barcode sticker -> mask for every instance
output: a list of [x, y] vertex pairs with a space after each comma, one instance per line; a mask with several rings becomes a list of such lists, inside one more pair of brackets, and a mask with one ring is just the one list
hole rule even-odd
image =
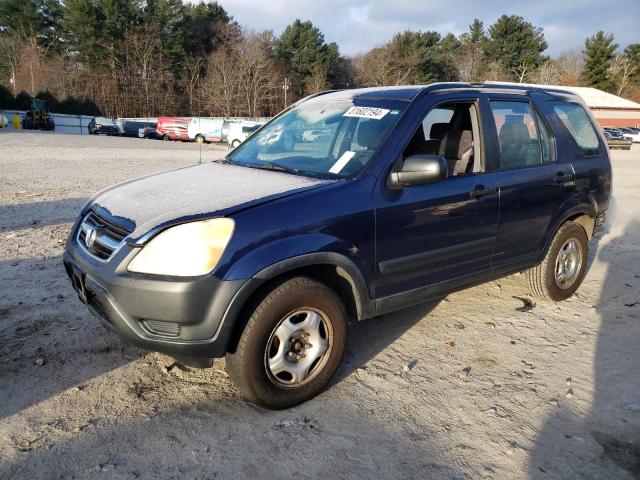
[[387, 109], [368, 107], [359, 107], [355, 106], [349, 108], [342, 116], [349, 117], [353, 117], [373, 119], [380, 120], [391, 111]]
[[347, 164], [354, 156], [356, 152], [352, 151], [346, 151], [334, 164], [329, 171], [330, 173], [334, 174], [338, 174]]

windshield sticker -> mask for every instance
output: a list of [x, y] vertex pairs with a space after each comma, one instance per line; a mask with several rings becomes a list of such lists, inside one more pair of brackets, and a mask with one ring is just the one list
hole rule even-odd
[[335, 174], [339, 174], [340, 172], [354, 156], [357, 153], [353, 151], [346, 151], [334, 164], [329, 171], [330, 173]]
[[391, 110], [386, 109], [369, 107], [359, 107], [355, 106], [350, 108], [342, 115], [345, 117], [353, 117], [373, 119], [379, 120], [386, 116]]

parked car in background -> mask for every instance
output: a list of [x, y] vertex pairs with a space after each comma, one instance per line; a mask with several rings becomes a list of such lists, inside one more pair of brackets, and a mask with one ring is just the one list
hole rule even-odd
[[157, 132], [156, 124], [152, 124], [154, 125], [144, 127], [144, 128], [139, 129], [138, 133], [138, 137], [140, 138], [151, 139], [158, 139], [160, 138]]
[[620, 128], [621, 132], [622, 132], [624, 137], [627, 138], [631, 139], [633, 143], [640, 143], [640, 129], [631, 127], [627, 127], [625, 128]]
[[229, 129], [227, 133], [227, 144], [233, 148], [237, 147], [242, 143], [250, 136], [260, 128], [264, 124], [256, 122], [243, 122], [239, 123], [233, 123], [229, 125]]
[[[226, 370], [244, 396], [270, 408], [288, 408], [314, 397], [331, 381], [345, 352], [349, 319], [366, 320], [517, 272], [524, 272], [533, 295], [554, 303], [571, 297], [581, 284], [588, 267], [590, 240], [604, 223], [611, 192], [611, 164], [603, 138], [582, 99], [571, 92], [489, 84], [442, 83], [425, 86], [373, 88], [320, 93], [295, 104], [228, 154], [224, 160], [143, 177], [101, 191], [84, 205], [68, 237], [63, 258], [65, 269], [80, 299], [104, 325], [130, 343], [174, 356], [183, 364], [211, 368], [214, 357], [226, 357]], [[313, 141], [304, 140], [303, 131], [325, 130], [329, 133]]]
[[622, 135], [615, 132], [611, 132], [609, 129], [604, 129], [603, 132], [608, 144], [609, 148], [612, 149], [630, 150], [633, 142], [630, 138], [627, 138]]
[[614, 138], [623, 138], [624, 134], [620, 128], [616, 127], [603, 127], [603, 130], [607, 132]]
[[222, 141], [222, 132], [224, 120], [221, 118], [206, 118], [194, 117], [196, 118], [191, 118], [188, 127], [188, 135], [189, 139], [198, 142], [196, 143], [214, 142], [218, 142]]
[[190, 122], [190, 118], [180, 117], [159, 117], [156, 128], [158, 136], [163, 140], [169, 140], [190, 141], [188, 133], [188, 127]]
[[135, 120], [127, 120], [122, 120], [122, 130], [121, 135], [131, 137], [140, 137], [140, 131], [147, 127], [155, 127], [156, 122]]
[[103, 117], [95, 117], [89, 122], [88, 129], [90, 134], [99, 135], [117, 136], [119, 134], [119, 130], [114, 120], [109, 118]]

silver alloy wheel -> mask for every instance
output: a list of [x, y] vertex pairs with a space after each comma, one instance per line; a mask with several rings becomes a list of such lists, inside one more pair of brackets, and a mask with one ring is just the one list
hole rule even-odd
[[332, 347], [333, 331], [331, 323], [322, 311], [306, 307], [286, 315], [277, 325], [273, 331], [267, 343], [265, 351], [265, 368], [269, 377], [273, 383], [281, 387], [298, 387], [310, 381], [322, 370], [330, 356]]
[[556, 285], [562, 289], [568, 289], [574, 284], [577, 279], [582, 266], [582, 244], [575, 238], [568, 238], [560, 249], [556, 260], [555, 269], [555, 277]]
[[197, 135], [196, 138], [196, 142], [200, 144], [204, 143], [204, 137], [201, 135]]

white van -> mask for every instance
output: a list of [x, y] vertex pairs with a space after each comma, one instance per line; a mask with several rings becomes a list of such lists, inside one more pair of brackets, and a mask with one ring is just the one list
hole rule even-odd
[[218, 119], [210, 118], [192, 118], [189, 123], [188, 128], [188, 136], [190, 140], [193, 140], [199, 143], [210, 142], [218, 142], [222, 140], [223, 119], [217, 118]]
[[263, 123], [253, 122], [243, 122], [239, 123], [233, 123], [229, 125], [229, 129], [227, 135], [227, 141], [228, 145], [235, 149], [238, 146], [263, 125]]

